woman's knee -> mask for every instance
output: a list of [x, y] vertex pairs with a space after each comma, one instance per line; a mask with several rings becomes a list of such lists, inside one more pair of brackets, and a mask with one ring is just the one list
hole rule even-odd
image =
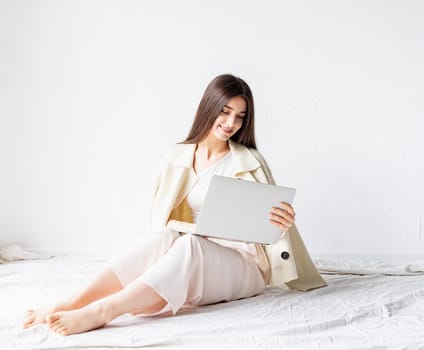
[[174, 241], [180, 237], [180, 234], [174, 229], [165, 227], [164, 229], [160, 231], [152, 232], [147, 238], [146, 240], [146, 237], [142, 237], [136, 242], [140, 242], [141, 245], [145, 244], [149, 245], [153, 244], [156, 247], [166, 247], [168, 248]]
[[185, 234], [178, 238], [179, 239], [175, 242], [178, 243], [180, 245], [192, 248], [196, 247], [197, 248], [201, 248], [202, 246], [202, 240], [204, 240], [204, 238], [196, 235], [190, 234]]
[[185, 257], [190, 260], [192, 260], [196, 257], [202, 257], [205, 251], [204, 246], [204, 241], [203, 243], [204, 238], [196, 235], [188, 234], [184, 234], [177, 239], [174, 243], [171, 249], [172, 250], [172, 254], [176, 254], [181, 257]]

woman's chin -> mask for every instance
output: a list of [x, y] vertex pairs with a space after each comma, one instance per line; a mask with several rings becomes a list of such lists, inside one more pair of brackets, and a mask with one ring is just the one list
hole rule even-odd
[[214, 136], [219, 140], [224, 142], [225, 140], [225, 142], [229, 140], [230, 139], [232, 135], [226, 135], [221, 133], [217, 131], [217, 132], [214, 133]]

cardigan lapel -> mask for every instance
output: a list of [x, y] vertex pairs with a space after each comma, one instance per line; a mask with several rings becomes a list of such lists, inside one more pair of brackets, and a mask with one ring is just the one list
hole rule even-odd
[[197, 180], [197, 176], [193, 168], [194, 153], [196, 148], [196, 144], [179, 144], [178, 152], [174, 154], [171, 163], [174, 169], [174, 173], [173, 180], [175, 184], [176, 196], [173, 206], [170, 210], [179, 206], [196, 182]]
[[231, 151], [233, 155], [234, 163], [234, 172], [233, 177], [240, 177], [244, 173], [250, 172], [256, 170], [261, 166], [259, 162], [246, 146], [241, 145], [229, 139], [229, 146]]
[[172, 159], [171, 162], [175, 167], [179, 167], [193, 169], [193, 165], [195, 149], [196, 149], [196, 144], [178, 144], [178, 153], [174, 154]]

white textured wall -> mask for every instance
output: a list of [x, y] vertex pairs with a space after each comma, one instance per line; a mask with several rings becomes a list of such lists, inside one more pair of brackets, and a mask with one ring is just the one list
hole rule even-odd
[[257, 136], [260, 149], [269, 162], [278, 182], [299, 189], [295, 204], [298, 214], [298, 225], [312, 253], [424, 253], [423, 119], [424, 105], [424, 2], [420, 1], [169, 1], [11, 1], [0, 0], [0, 246], [15, 242], [29, 248], [74, 250], [87, 249], [116, 250], [142, 233], [149, 193], [158, 159], [165, 149], [185, 137], [205, 85], [217, 74], [229, 72], [245, 78], [253, 88], [257, 107]]

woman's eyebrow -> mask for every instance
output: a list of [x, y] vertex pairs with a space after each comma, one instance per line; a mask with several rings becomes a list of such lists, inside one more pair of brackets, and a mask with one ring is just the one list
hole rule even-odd
[[[227, 105], [224, 105], [224, 108], [227, 108], [233, 110], [233, 108]], [[244, 111], [242, 111], [238, 114], [245, 114], [248, 112]]]

